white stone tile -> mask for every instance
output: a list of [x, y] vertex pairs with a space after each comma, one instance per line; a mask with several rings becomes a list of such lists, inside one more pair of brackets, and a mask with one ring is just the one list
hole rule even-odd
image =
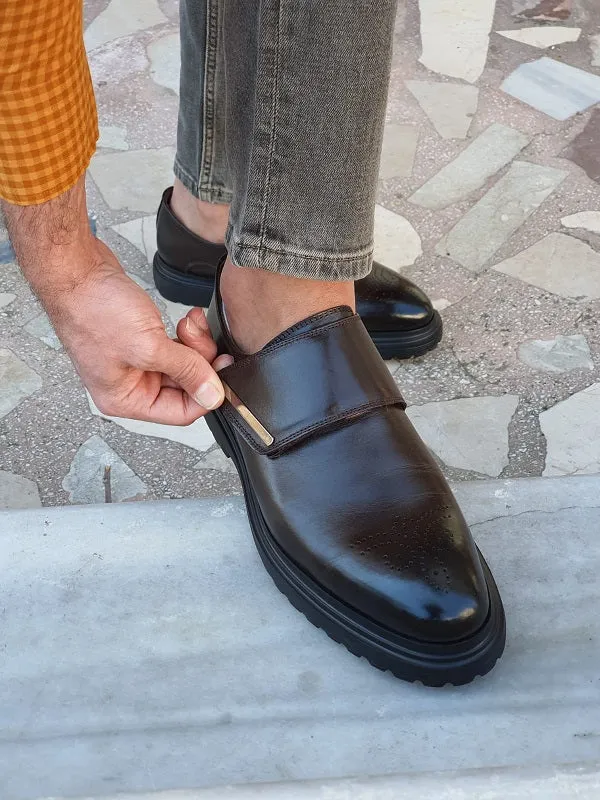
[[5, 471], [0, 471], [0, 510], [12, 509], [33, 508], [41, 507], [41, 503], [37, 484], [33, 481], [21, 476]]
[[509, 170], [439, 243], [436, 249], [437, 254], [448, 256], [474, 272], [480, 271], [493, 255], [534, 212], [565, 178], [567, 172], [526, 162], [515, 162]]
[[150, 74], [154, 82], [171, 90], [178, 95], [179, 91], [180, 55], [180, 40], [179, 33], [173, 33], [152, 42], [147, 48], [147, 52], [151, 65]]
[[473, 86], [440, 82], [418, 81], [406, 81], [406, 86], [416, 99], [440, 136], [445, 139], [450, 139], [454, 138], [465, 139], [467, 135], [478, 106], [479, 89]]
[[439, 312], [447, 308], [452, 305], [451, 301], [445, 298], [440, 298], [438, 299], [432, 300], [432, 304], [435, 310]]
[[113, 230], [126, 239], [143, 253], [146, 257], [148, 263], [151, 263], [157, 248], [156, 221], [155, 214], [150, 216], [142, 217], [112, 226]]
[[90, 173], [107, 204], [113, 209], [124, 209], [152, 214], [156, 212], [164, 189], [173, 182], [173, 172], [174, 150], [170, 147], [155, 149], [143, 150], [96, 155], [90, 165]]
[[419, 129], [415, 125], [395, 124], [390, 124], [385, 126], [379, 174], [379, 178], [386, 180], [403, 177], [410, 177], [412, 173], [419, 135]]
[[12, 303], [16, 298], [16, 294], [0, 292], [0, 309], [6, 307]]
[[42, 312], [25, 325], [24, 329], [30, 334], [41, 340], [46, 345], [56, 350], [62, 350], [62, 345], [51, 324], [46, 314]]
[[18, 406], [24, 400], [42, 387], [42, 381], [39, 375], [24, 362], [7, 349], [0, 349], [0, 418], [4, 417]]
[[596, 383], [540, 414], [540, 424], [547, 443], [547, 456], [543, 476], [580, 475], [600, 473], [600, 383]]
[[124, 418], [112, 417], [101, 413], [94, 403], [89, 394], [86, 393], [91, 413], [95, 415], [111, 421], [128, 431], [138, 434], [177, 442], [202, 452], [204, 452], [214, 445], [214, 439], [204, 419], [200, 419], [187, 427], [172, 426]]
[[122, 459], [98, 435], [93, 435], [78, 450], [72, 462], [68, 473], [62, 481], [62, 486], [69, 494], [70, 502], [78, 504], [116, 502], [142, 499], [147, 493], [147, 487]]
[[535, 47], [539, 49], [544, 49], [565, 43], [578, 41], [581, 34], [581, 28], [574, 27], [552, 26], [541, 27], [541, 26], [513, 30], [497, 31], [498, 34], [506, 38]]
[[114, 83], [124, 80], [145, 71], [149, 65], [145, 50], [141, 42], [131, 35], [108, 43], [88, 54], [88, 61], [95, 84], [104, 81]]
[[557, 120], [564, 120], [600, 102], [600, 77], [547, 57], [543, 57], [536, 61], [520, 65], [502, 84], [502, 90], [508, 94]]
[[107, 8], [94, 19], [87, 29], [84, 37], [86, 49], [91, 51], [113, 40], [151, 27], [169, 21], [160, 9], [157, 0], [111, 0]]
[[127, 129], [122, 127], [117, 126], [101, 125], [99, 129], [99, 136], [98, 147], [125, 151], [129, 149], [129, 146], [127, 140]]
[[194, 469], [209, 469], [229, 474], [233, 474], [237, 475], [237, 471], [233, 462], [230, 458], [226, 457], [221, 449], [219, 448], [212, 451], [194, 465]]
[[594, 365], [586, 338], [582, 335], [576, 335], [564, 336], [560, 335], [550, 340], [534, 340], [523, 343], [519, 346], [518, 355], [520, 361], [536, 370], [553, 373], [562, 373], [579, 369], [593, 369]]
[[492, 26], [496, 0], [419, 0], [421, 27], [422, 55], [419, 61], [432, 71], [474, 83], [482, 74], [487, 58], [489, 36]]
[[590, 232], [600, 234], [600, 211], [585, 211], [587, 212], [582, 212], [562, 218], [561, 223], [564, 227], [573, 229], [580, 228]]
[[494, 266], [496, 271], [506, 274], [563, 297], [596, 299], [600, 298], [600, 255], [582, 241], [568, 235], [559, 233], [551, 233], [523, 252]]
[[422, 247], [420, 237], [412, 225], [404, 217], [378, 205], [375, 210], [375, 250], [374, 255], [375, 259], [387, 267], [396, 271], [400, 268], [412, 265], [422, 253]]
[[459, 156], [445, 166], [410, 197], [410, 202], [420, 206], [434, 210], [443, 209], [466, 198], [474, 191], [484, 186], [487, 180], [511, 161], [530, 141], [528, 137], [519, 131], [501, 124], [495, 123], [482, 132]]
[[518, 405], [518, 396], [505, 395], [500, 397], [490, 396], [459, 399], [409, 407], [407, 413], [418, 432], [428, 446], [446, 465], [490, 476], [498, 476], [508, 464], [508, 426]]
[[600, 67], [600, 34], [596, 34], [589, 37], [590, 47], [592, 55], [592, 59], [591, 64], [595, 67]]

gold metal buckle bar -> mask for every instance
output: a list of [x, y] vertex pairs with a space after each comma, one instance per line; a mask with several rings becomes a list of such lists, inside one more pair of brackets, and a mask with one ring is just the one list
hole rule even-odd
[[237, 394], [223, 381], [222, 382], [226, 399], [254, 432], [266, 446], [270, 446], [274, 443], [274, 438], [266, 429], [255, 416], [241, 400]]

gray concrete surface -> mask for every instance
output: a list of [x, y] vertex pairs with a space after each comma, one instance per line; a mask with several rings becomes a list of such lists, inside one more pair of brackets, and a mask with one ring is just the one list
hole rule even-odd
[[315, 781], [220, 787], [213, 789], [120, 795], [109, 797], [81, 798], [81, 800], [259, 800], [359, 800], [461, 800], [591, 800], [596, 800], [600, 795], [600, 764], [589, 766], [570, 765], [551, 769], [481, 770], [468, 772], [438, 773], [431, 775], [405, 775], [325, 781]]
[[[431, 295], [444, 320], [444, 338], [436, 350], [419, 359], [389, 363], [393, 376], [415, 414], [443, 418], [443, 425], [427, 425], [427, 442], [452, 480], [500, 478], [600, 472], [600, 438], [588, 435], [600, 413], [600, 396], [586, 391], [600, 381], [600, 226], [594, 221], [600, 207], [600, 3], [593, 0], [399, 0], [393, 63], [376, 210], [375, 249], [377, 259], [417, 282]], [[6, 473], [35, 482], [44, 507], [84, 501], [103, 491], [100, 454], [88, 475], [77, 475], [90, 437], [99, 437], [143, 483], [146, 500], [231, 496], [241, 490], [236, 475], [223, 467], [211, 435], [202, 424], [181, 430], [99, 417], [89, 405], [82, 385], [16, 266], [0, 222], [0, 494], [6, 494]], [[161, 308], [169, 334], [188, 308], [161, 300], [153, 286], [151, 264], [155, 249], [154, 216], [163, 189], [173, 181], [171, 165], [175, 145], [178, 103], [178, 0], [84, 0], [86, 39], [100, 118], [100, 144], [88, 177], [89, 204], [99, 235], [114, 251], [128, 273]], [[521, 353], [550, 347], [561, 337], [577, 337], [582, 347], [562, 350], [560, 372], [546, 358], [523, 358]], [[562, 404], [573, 397], [580, 424], [563, 436]], [[519, 399], [514, 413], [493, 413], [505, 394]], [[86, 492], [74, 493], [63, 485], [68, 473], [75, 482], [87, 481]], [[591, 103], [597, 104], [562, 121], [559, 117]], [[489, 434], [473, 443], [473, 432], [484, 427]], [[521, 100], [502, 90], [513, 86]], [[21, 504], [21, 495], [14, 493], [13, 508]]]
[[0, 702], [0, 781], [2, 800], [19, 800], [206, 788], [228, 785], [505, 768], [555, 769], [560, 763], [587, 764], [593, 773], [600, 750], [600, 584], [600, 478], [586, 476], [461, 484], [456, 492], [502, 590], [509, 622], [507, 654], [489, 676], [466, 687], [436, 690], [405, 684], [355, 658], [305, 621], [275, 589], [255, 553], [240, 498], [35, 509], [0, 513], [0, 567], [3, 578]]

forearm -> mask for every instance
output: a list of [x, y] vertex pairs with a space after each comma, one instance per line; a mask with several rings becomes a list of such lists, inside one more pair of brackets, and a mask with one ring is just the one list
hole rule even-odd
[[85, 180], [82, 176], [76, 184], [58, 197], [41, 204], [21, 207], [2, 200], [2, 207], [19, 264], [28, 282], [45, 304], [51, 304], [54, 297], [70, 292], [78, 283], [96, 269], [101, 261], [98, 257], [96, 242], [89, 228], [85, 191]]

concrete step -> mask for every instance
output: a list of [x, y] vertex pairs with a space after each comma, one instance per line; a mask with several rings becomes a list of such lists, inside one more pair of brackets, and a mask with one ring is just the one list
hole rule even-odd
[[[208, 791], [209, 787], [279, 782], [293, 792], [279, 797], [367, 797], [340, 792], [302, 794], [302, 781], [350, 778], [376, 776], [371, 797], [403, 797], [397, 790], [383, 792], [390, 780], [415, 790], [411, 797], [471, 798], [483, 795], [468, 789], [484, 778], [492, 789], [497, 768], [507, 768], [527, 794], [504, 793], [504, 797], [543, 797], [531, 792], [556, 776], [555, 789], [570, 774], [571, 788], [596, 781], [600, 755], [600, 476], [460, 484], [455, 490], [503, 592], [509, 623], [508, 649], [491, 675], [464, 688], [431, 689], [405, 684], [353, 657], [304, 620], [275, 589], [256, 556], [240, 498], [27, 510], [0, 513], [0, 565], [3, 578], [0, 608], [0, 795], [3, 800], [164, 792], [174, 789], [199, 791], [160, 798], [251, 798], [258, 789]], [[456, 793], [417, 793], [436, 781]], [[436, 776], [431, 773], [458, 770], [460, 775]], [[566, 773], [561, 764], [580, 764]]]

